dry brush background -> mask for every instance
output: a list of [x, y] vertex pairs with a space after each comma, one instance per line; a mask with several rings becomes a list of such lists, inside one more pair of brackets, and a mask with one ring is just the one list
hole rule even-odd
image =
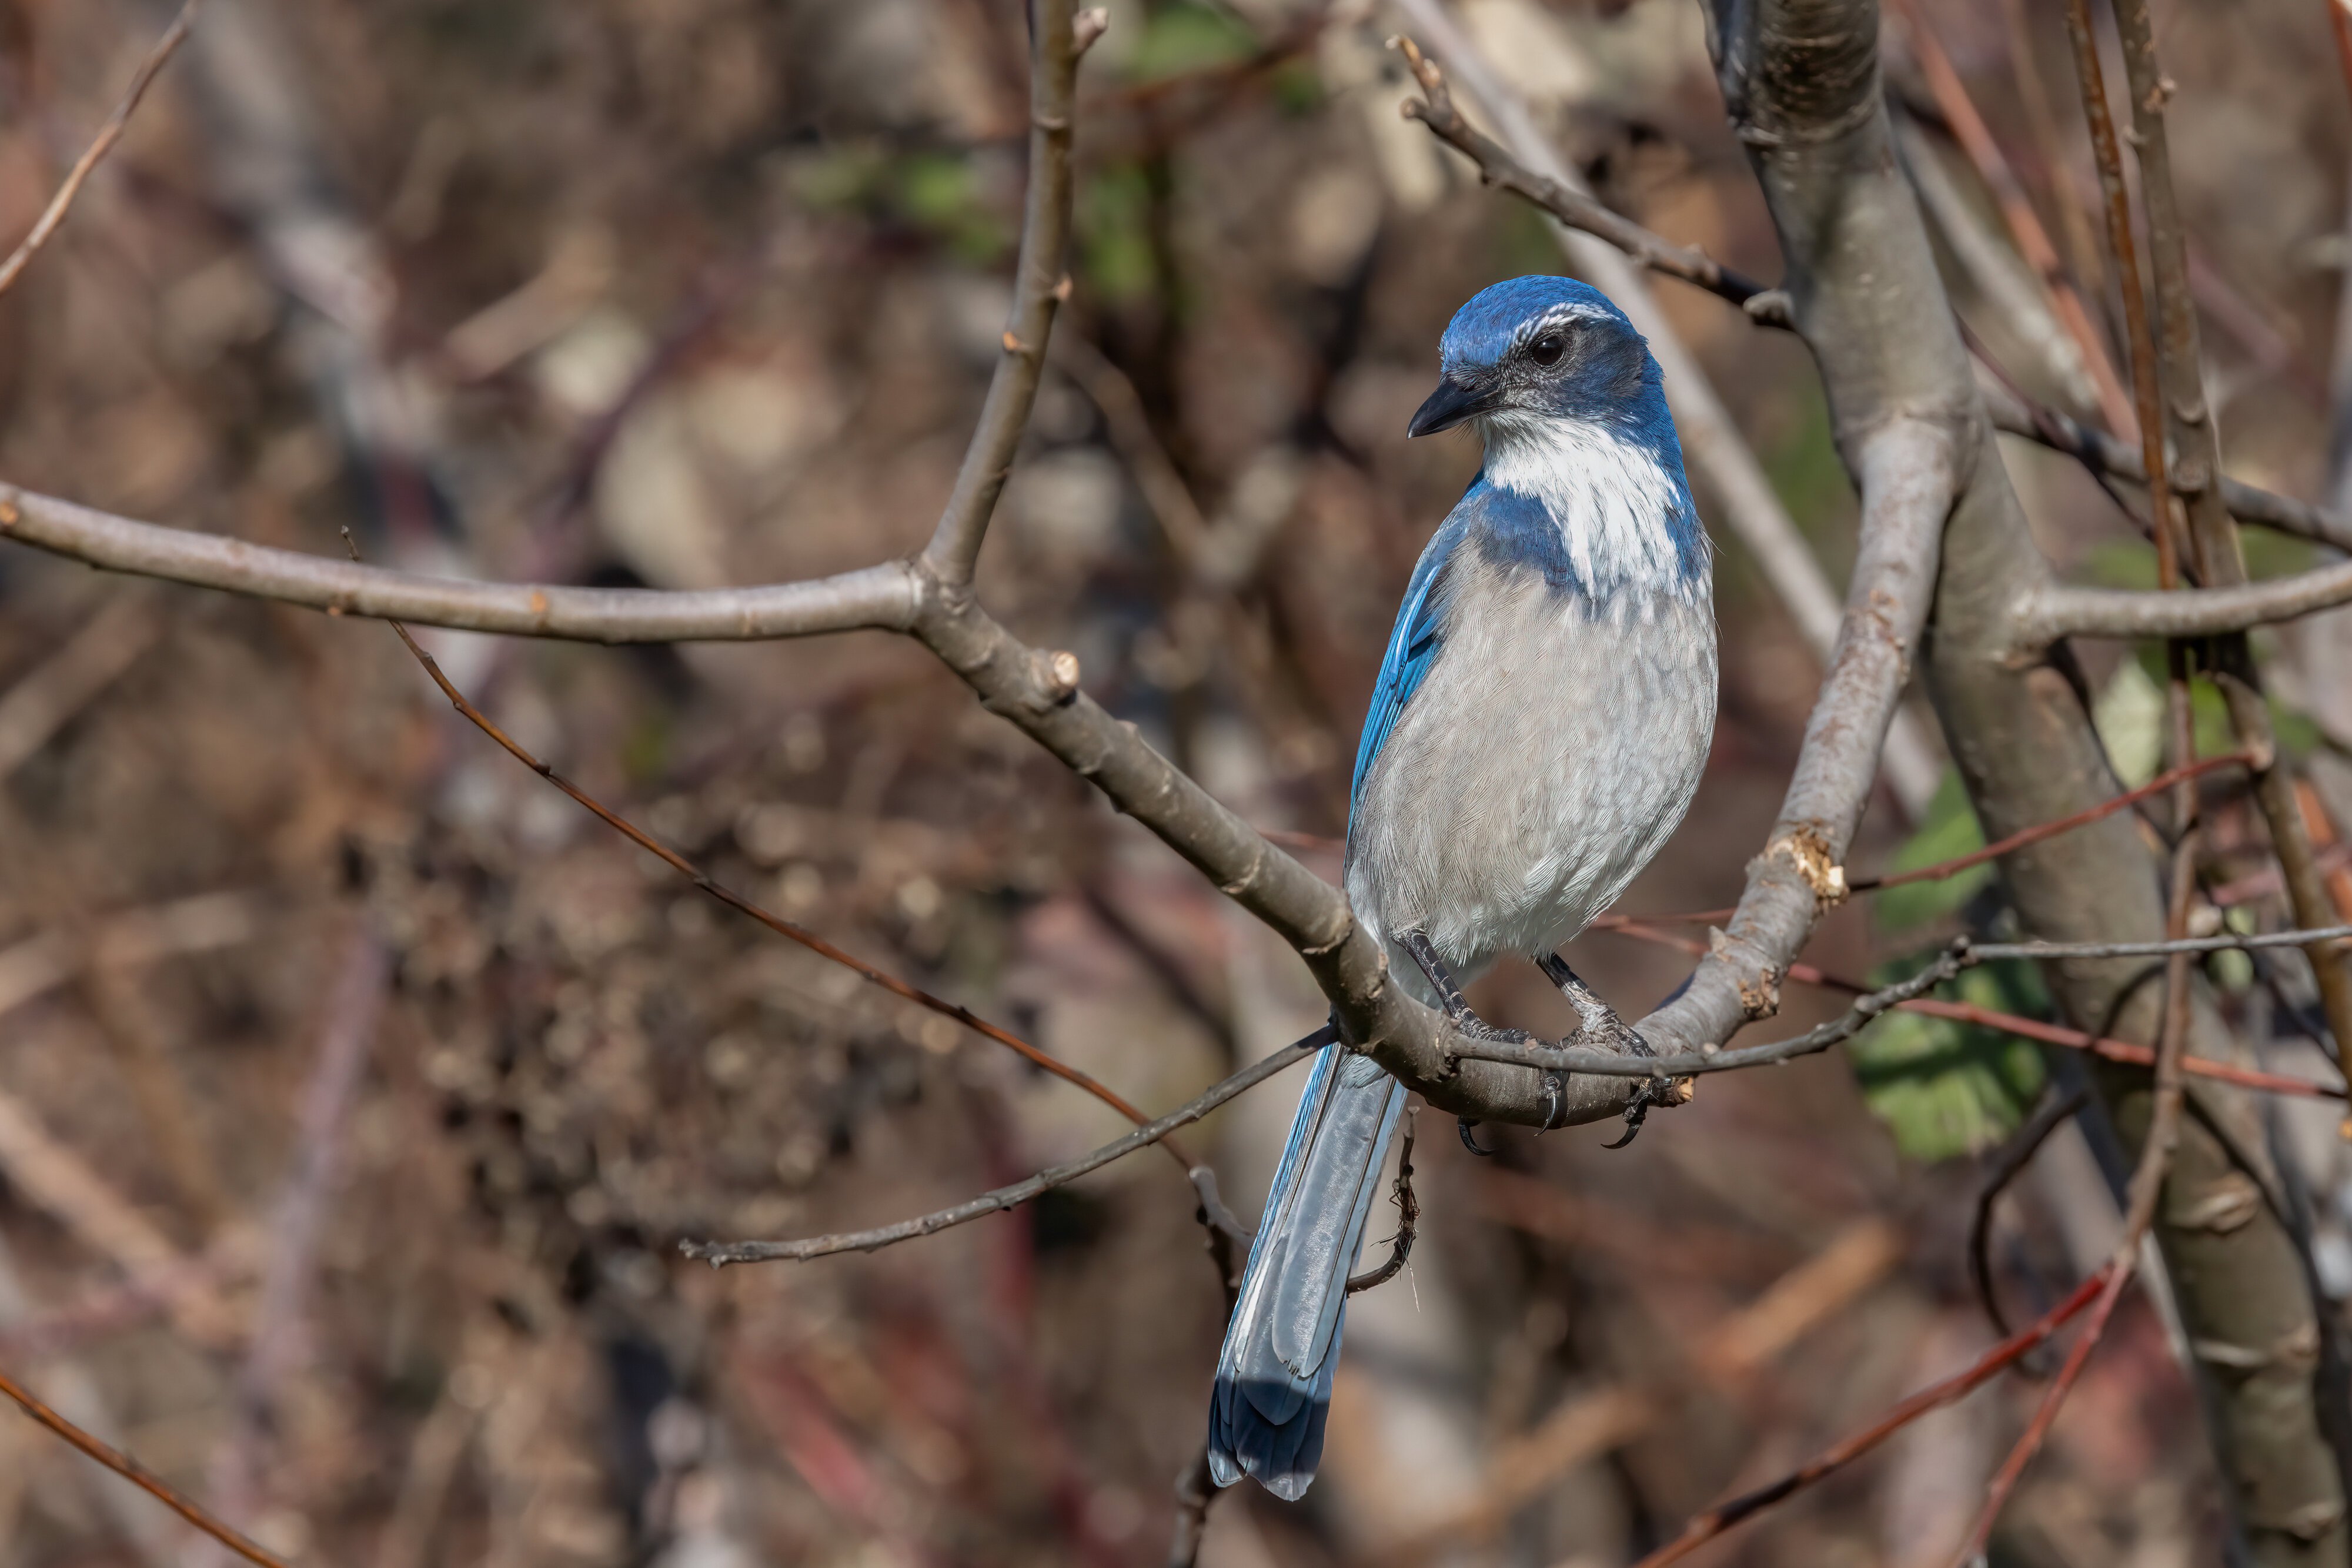
[[[303, 1563], [720, 1565], [1157, 1562], [1201, 1427], [1223, 1302], [1181, 1177], [1147, 1155], [1013, 1214], [877, 1255], [713, 1273], [675, 1256], [680, 1238], [813, 1235], [936, 1207], [1115, 1135], [1117, 1117], [992, 1045], [710, 906], [455, 719], [383, 626], [133, 582], [12, 549], [0, 580], [0, 1367]], [[0, 302], [0, 473], [31, 489], [324, 555], [351, 526], [373, 560], [446, 574], [694, 588], [811, 576], [917, 549], [931, 531], [1000, 350], [1022, 192], [1028, 42], [1013, 0], [215, 0], [40, 262]], [[1242, 813], [1333, 873], [1357, 723], [1413, 554], [1476, 464], [1467, 437], [1403, 443], [1452, 308], [1496, 277], [1562, 266], [1551, 235], [1397, 110], [1412, 91], [1383, 5], [1130, 0], [1081, 72], [1072, 299], [979, 583], [989, 608]], [[1211, 1513], [1203, 1563], [1624, 1563], [1724, 1494], [1767, 1479], [1993, 1342], [1965, 1262], [1978, 1197], [2045, 1070], [2005, 1042], [1890, 1025], [1874, 1051], [1716, 1081], [1615, 1155], [1594, 1129], [1493, 1132], [1502, 1156], [1475, 1165], [1433, 1115], [1415, 1151], [1423, 1219], [1410, 1270], [1354, 1304], [1324, 1478], [1301, 1509], [1238, 1492]], [[1015, 1030], [1155, 1112], [1318, 1025], [1327, 1008], [1290, 954], [903, 639], [616, 651], [424, 633], [456, 678], [525, 745], [773, 909]], [[2352, 123], [2324, 4], [2158, 11], [2213, 389], [2233, 476], [2326, 500]], [[1460, 22], [1610, 205], [1757, 277], [1780, 275], [1772, 230], [1685, 1], [1468, 0]], [[2051, 341], [1927, 56], [1947, 54], [2080, 277], [2097, 278], [2095, 195], [2056, 14], [1918, 0], [1888, 25], [1888, 81], [1963, 317], [2037, 396], [2095, 420], [2103, 389]], [[2222, 1552], [2214, 1461], [2162, 1314], [2132, 1295], [1995, 1542], [2001, 1562], [2169, 1568]], [[1718, 527], [1726, 681], [1716, 753], [1691, 821], [1625, 902], [1634, 914], [1728, 905], [1775, 815], [1821, 667], [1768, 575]], [[2013, 1376], [1717, 1548], [1710, 1561], [1795, 1565], [1941, 1563], [2038, 1392]], [[170, 16], [146, 5], [0, 5], [0, 238], [24, 231]], [[1834, 582], [1852, 562], [1855, 511], [1805, 348], [1695, 290], [1656, 287]], [[191, 1551], [159, 1509], [13, 1416], [0, 1423], [0, 1562], [162, 1564]], [[2094, 1137], [2052, 1141], [2001, 1201], [1990, 1256], [2011, 1321], [2038, 1315], [2098, 1264], [2117, 1223]], [[2339, 632], [2323, 619], [2262, 644], [2322, 841], [2352, 820], [2352, 714]], [[2043, 548], [2078, 580], [2148, 586], [2154, 559], [2124, 514], [2063, 458], [2004, 444]], [[2000, 924], [1996, 893], [1972, 882], [1833, 913], [1807, 957], [1849, 976]], [[2352, 1294], [2334, 1109], [2284, 1102], [2271, 1128], [2309, 1200], [2319, 1283]], [[1851, 862], [1861, 873], [1965, 852], [1975, 830], [1951, 786], [1933, 802], [1881, 791]], [[2132, 783], [2157, 770], [2161, 672], [2099, 645], [2085, 651], [2107, 746]], [[2308, 974], [2241, 959], [2211, 969], [2274, 1071], [2323, 1074], [2296, 1027]], [[1275, 1083], [1189, 1135], [1253, 1218], [1296, 1092]], [[2258, 817], [2228, 777], [2207, 781], [2213, 876], [2273, 925]], [[1681, 977], [1682, 955], [1601, 932], [1571, 956], [1630, 1019]], [[1530, 970], [1486, 985], [1485, 1014], [1557, 1033], [1570, 1019]], [[1843, 1005], [1791, 985], [1780, 1034]], [[2316, 561], [2308, 547], [2261, 539], [2264, 570]], [[1989, 976], [1988, 1006], [2047, 1006]]]

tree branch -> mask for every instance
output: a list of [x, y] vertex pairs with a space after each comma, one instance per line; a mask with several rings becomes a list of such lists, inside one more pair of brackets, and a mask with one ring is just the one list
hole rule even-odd
[[324, 611], [473, 631], [613, 643], [774, 639], [862, 628], [907, 629], [915, 610], [915, 578], [905, 563], [891, 562], [814, 580], [751, 588], [690, 591], [481, 583], [422, 576], [127, 519], [0, 483], [0, 536], [110, 570], [284, 601]]
[[2352, 602], [2352, 561], [2344, 561], [2291, 576], [2224, 587], [2169, 591], [2128, 591], [2047, 582], [2019, 606], [2020, 649], [2036, 649], [2070, 636], [2175, 639], [2225, 635]]

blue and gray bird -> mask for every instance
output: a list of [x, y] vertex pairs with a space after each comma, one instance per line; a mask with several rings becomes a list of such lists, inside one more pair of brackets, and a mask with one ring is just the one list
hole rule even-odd
[[[1411, 421], [1412, 437], [1472, 424], [1485, 441], [1484, 466], [1420, 556], [1387, 646], [1355, 761], [1344, 883], [1358, 919], [1385, 945], [1393, 976], [1470, 1031], [1489, 1031], [1462, 1002], [1459, 986], [1507, 954], [1531, 957], [1591, 1023], [1609, 1015], [1555, 951], [1610, 905], [1664, 844], [1690, 805], [1711, 743], [1718, 681], [1709, 545], [1696, 512], [1657, 364], [1627, 317], [1594, 288], [1565, 277], [1523, 277], [1488, 287], [1462, 307], [1443, 336], [1441, 383]], [[1249, 1260], [1215, 1373], [1209, 1458], [1220, 1486], [1249, 1475], [1287, 1500], [1302, 1496], [1318, 1468], [1351, 1271], [1407, 1091], [1368, 1058], [1333, 1045], [1320, 1056], [1307, 1084]]]

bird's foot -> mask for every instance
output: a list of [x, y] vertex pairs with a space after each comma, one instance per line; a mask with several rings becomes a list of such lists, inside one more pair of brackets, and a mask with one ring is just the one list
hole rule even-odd
[[1541, 954], [1534, 960], [1575, 1009], [1580, 1022], [1573, 1039], [1578, 1044], [1622, 1053], [1646, 1056], [1654, 1054], [1638, 1033], [1624, 1023], [1616, 1012], [1577, 976], [1570, 966], [1556, 954]]
[[[1503, 1029], [1488, 1024], [1471, 1009], [1447, 967], [1424, 932], [1409, 928], [1394, 939], [1420, 968], [1438, 998], [1441, 1008], [1457, 1031], [1471, 1038], [1505, 1043], [1528, 1044], [1532, 1039], [1525, 1031]], [[1457, 1131], [1464, 1146], [1475, 1156], [1489, 1157], [1496, 1151], [1478, 1145], [1472, 1133], [1479, 1123], [1464, 1117], [1457, 1120]], [[1557, 1100], [1550, 1119], [1557, 1119]]]
[[[1651, 1057], [1656, 1054], [1638, 1032], [1631, 1028], [1556, 953], [1537, 956], [1537, 966], [1550, 978], [1579, 1014], [1579, 1027], [1572, 1040], [1578, 1044], [1639, 1057]], [[1639, 1133], [1650, 1107], [1675, 1103], [1668, 1080], [1647, 1078], [1638, 1081], [1625, 1106], [1623, 1136], [1604, 1147], [1619, 1150], [1630, 1145]], [[1548, 1096], [1556, 1107], [1559, 1091], [1547, 1079]], [[1556, 1111], [1547, 1120], [1548, 1126], [1556, 1115]]]
[[1674, 1103], [1674, 1095], [1670, 1082], [1657, 1078], [1644, 1078], [1638, 1081], [1627, 1103], [1624, 1113], [1624, 1131], [1620, 1138], [1602, 1146], [1608, 1150], [1619, 1150], [1626, 1147], [1637, 1137], [1651, 1106]]

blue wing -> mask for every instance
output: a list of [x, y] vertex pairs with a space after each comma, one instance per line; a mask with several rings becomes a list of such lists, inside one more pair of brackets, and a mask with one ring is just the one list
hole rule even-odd
[[1389, 640], [1361, 735], [1351, 783], [1350, 809], [1360, 793], [1373, 763], [1408, 704], [1430, 670], [1442, 645], [1445, 603], [1443, 589], [1444, 570], [1469, 529], [1465, 505], [1458, 505], [1427, 544], [1413, 573]]

